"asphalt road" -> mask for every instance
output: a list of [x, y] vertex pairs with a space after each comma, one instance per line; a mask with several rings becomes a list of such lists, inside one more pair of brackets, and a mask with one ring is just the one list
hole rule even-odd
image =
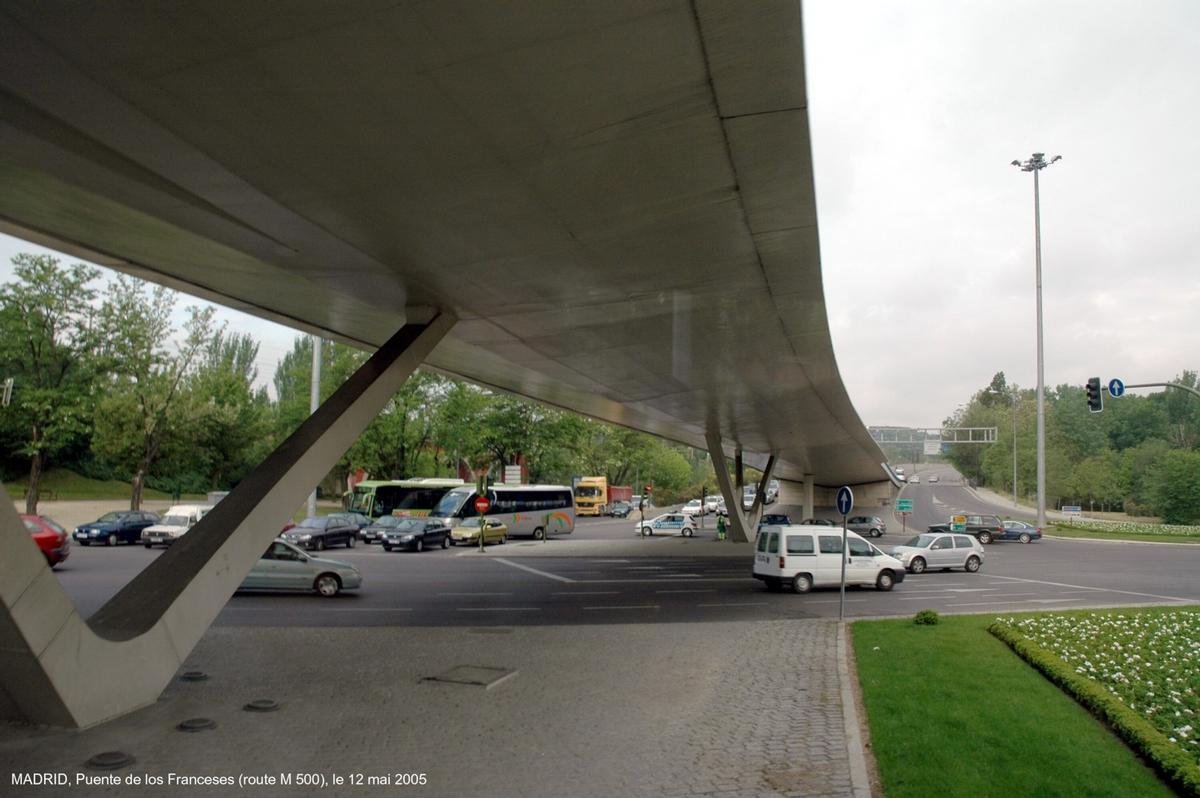
[[[558, 540], [524, 544], [519, 557], [505, 556], [520, 544], [490, 546], [486, 554], [460, 547], [416, 553], [385, 552], [377, 545], [325, 551], [324, 556], [355, 563], [365, 575], [363, 589], [330, 600], [308, 595], [238, 593], [230, 599], [217, 624], [280, 626], [486, 626], [733, 621], [837, 616], [839, 597], [837, 589], [818, 590], [806, 596], [768, 593], [750, 574], [750, 562], [742, 557], [631, 556], [575, 557], [556, 555]], [[1006, 541], [988, 547], [981, 573], [945, 572], [911, 575], [891, 593], [855, 588], [847, 590], [846, 609], [848, 616], [909, 615], [925, 607], [947, 612], [978, 612], [1200, 602], [1200, 551], [1188, 546], [1045, 540], [1027, 545]], [[133, 546], [76, 548], [56, 573], [83, 614], [89, 615], [162, 551]], [[634, 540], [632, 522], [613, 519], [580, 519], [574, 538]], [[895, 526], [880, 542], [885, 550], [904, 541]], [[933, 487], [930, 507], [952, 488]], [[696, 543], [712, 537], [712, 530], [703, 530]]]

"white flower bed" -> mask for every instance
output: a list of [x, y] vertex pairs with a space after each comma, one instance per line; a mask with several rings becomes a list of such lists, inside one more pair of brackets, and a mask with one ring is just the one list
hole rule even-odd
[[1066, 523], [1073, 528], [1103, 532], [1117, 532], [1135, 534], [1147, 534], [1193, 536], [1200, 536], [1200, 526], [1194, 525], [1171, 525], [1121, 521], [1109, 521], [1097, 519], [1088, 519], [1076, 520], [1069, 517]]
[[1200, 610], [1181, 609], [1164, 612], [1099, 612], [1076, 615], [1050, 614], [1021, 619], [1001, 617], [996, 621], [1014, 628], [1034, 643], [1059, 657], [1074, 668], [1077, 673], [1100, 684], [1122, 702], [1145, 717], [1179, 747], [1200, 762]]

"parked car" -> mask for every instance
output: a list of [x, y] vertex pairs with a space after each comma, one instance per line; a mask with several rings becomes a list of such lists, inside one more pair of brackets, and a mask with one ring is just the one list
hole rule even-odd
[[240, 585], [238, 590], [253, 590], [314, 591], [324, 597], [334, 597], [342, 590], [353, 590], [359, 588], [362, 582], [361, 574], [355, 566], [343, 562], [311, 556], [290, 543], [280, 540], [274, 540]]
[[705, 514], [706, 510], [704, 505], [699, 499], [695, 499], [688, 502], [681, 508], [680, 512], [686, 515], [693, 516], [701, 516]]
[[286, 531], [282, 536], [285, 541], [307, 549], [320, 551], [332, 545], [344, 545], [349, 548], [354, 547], [357, 537], [357, 528], [340, 518], [330, 515], [309, 517], [304, 519], [296, 526]]
[[96, 520], [76, 527], [73, 534], [75, 541], [84, 546], [88, 546], [92, 543], [114, 546], [122, 542], [130, 544], [141, 542], [142, 531], [148, 527], [161, 522], [158, 514], [152, 512], [123, 510], [106, 513]]
[[381, 543], [386, 533], [407, 519], [397, 516], [385, 515], [373, 521], [370, 525], [363, 527], [358, 530], [359, 539], [365, 543]]
[[[777, 591], [789, 584], [795, 593], [808, 593], [813, 587], [840, 586], [843, 563], [841, 532], [793, 526], [765, 528], [757, 538], [753, 576], [766, 584], [768, 590]], [[906, 575], [902, 564], [853, 532], [846, 532], [848, 553], [845, 559], [846, 584], [851, 585], [875, 586], [879, 590], [888, 591]]]
[[69, 535], [66, 530], [49, 517], [40, 515], [21, 514], [22, 521], [46, 559], [50, 568], [54, 568], [69, 556], [71, 543]]
[[344, 523], [355, 527], [356, 531], [360, 531], [365, 528], [370, 526], [376, 522], [361, 513], [344, 511], [330, 513], [329, 517], [336, 518], [340, 520]]
[[400, 518], [398, 523], [387, 527], [381, 542], [385, 551], [392, 551], [396, 549], [412, 550], [418, 552], [438, 546], [444, 549], [449, 546], [451, 530], [449, 526], [438, 520], [427, 518]]
[[609, 515], [616, 518], [624, 518], [628, 517], [635, 507], [628, 502], [620, 501], [616, 501], [609, 505]]
[[861, 535], [873, 538], [878, 538], [887, 533], [886, 523], [878, 517], [868, 516], [856, 516], [848, 519], [847, 524], [847, 528]]
[[961, 568], [972, 573], [979, 571], [983, 562], [985, 552], [980, 542], [966, 534], [946, 534], [924, 533], [912, 538], [906, 544], [893, 548], [892, 555], [903, 563], [904, 567], [913, 573], [922, 573], [928, 569], [942, 569]]
[[828, 519], [813, 518], [809, 518], [802, 521], [801, 525], [837, 526], [841, 526]]
[[1022, 543], [1028, 543], [1042, 538], [1042, 533], [1041, 529], [1025, 522], [1013, 520], [1007, 520], [1003, 521], [1004, 533], [1000, 539], [1009, 540], [1017, 540]]
[[[479, 543], [480, 527], [477, 521], [472, 523], [468, 521], [466, 524], [452, 528], [450, 536], [450, 545], [462, 544], [467, 545]], [[485, 529], [483, 533], [485, 545], [492, 543], [506, 544], [508, 535], [506, 525], [496, 520], [487, 520]]]
[[783, 514], [764, 514], [760, 519], [757, 529], [757, 531], [761, 531], [765, 526], [791, 526], [792, 522], [789, 515]]
[[183, 535], [212, 509], [212, 505], [175, 505], [167, 510], [162, 516], [158, 523], [145, 527], [141, 534], [141, 543], [148, 549], [155, 545], [169, 546]]
[[649, 537], [658, 534], [681, 534], [685, 537], [693, 537], [695, 530], [695, 521], [693, 516], [681, 512], [675, 513], [666, 513], [644, 523], [635, 524], [634, 533]]

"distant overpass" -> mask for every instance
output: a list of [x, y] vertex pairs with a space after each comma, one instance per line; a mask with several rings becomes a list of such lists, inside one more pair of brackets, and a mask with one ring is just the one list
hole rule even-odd
[[[150, 699], [145, 689], [107, 698], [64, 695], [52, 648], [97, 637], [100, 658], [145, 645], [147, 658], [184, 656], [263, 548], [275, 517], [294, 507], [414, 367], [418, 365], [709, 450], [716, 458], [738, 455], [799, 489], [808, 510], [841, 483], [881, 497], [890, 489], [884, 459], [849, 400], [835, 363], [823, 298], [799, 2], [491, 3], [349, 3], [278, 6], [230, 1], [180, 6], [0, 2], [0, 230], [309, 332], [379, 351], [371, 364], [197, 528], [93, 618], [8, 658], [0, 678], [42, 660], [39, 690], [0, 699], [0, 711], [86, 725]], [[0, 548], [25, 546], [13, 517]], [[747, 534], [755, 512], [734, 519], [735, 537]], [[161, 686], [165, 666], [148, 666], [147, 683]], [[722, 490], [733, 508], [737, 485], [725, 478]], [[9, 605], [8, 624], [30, 623]]]

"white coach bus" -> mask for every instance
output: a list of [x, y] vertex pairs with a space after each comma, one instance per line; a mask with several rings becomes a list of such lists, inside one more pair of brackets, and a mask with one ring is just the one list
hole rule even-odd
[[[489, 487], [486, 492], [490, 507], [486, 515], [489, 520], [496, 520], [508, 526], [508, 536], [529, 536], [541, 540], [548, 534], [568, 534], [573, 532], [575, 524], [575, 508], [572, 490], [569, 486], [496, 484]], [[444, 521], [452, 527], [479, 520], [474, 503], [479, 493], [470, 485], [449, 490], [431, 513], [431, 517]]]

